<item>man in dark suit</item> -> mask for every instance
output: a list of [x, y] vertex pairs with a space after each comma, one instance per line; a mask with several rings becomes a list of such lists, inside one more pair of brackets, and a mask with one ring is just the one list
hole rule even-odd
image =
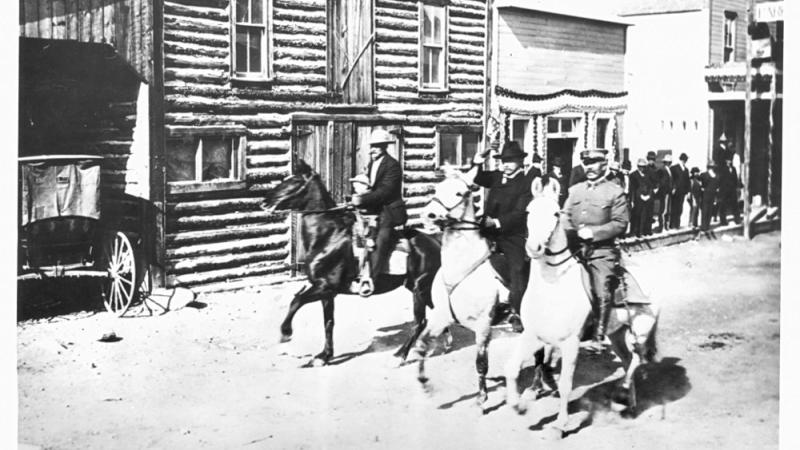
[[630, 233], [636, 237], [645, 236], [652, 234], [652, 188], [651, 179], [647, 173], [648, 162], [640, 158], [637, 164], [637, 170], [633, 172], [629, 175], [629, 195], [632, 206], [632, 211], [630, 225], [631, 226]]
[[719, 173], [719, 205], [718, 203], [720, 223], [727, 226], [728, 221], [727, 217], [728, 213], [732, 213], [735, 223], [740, 224], [741, 218], [739, 210], [737, 190], [741, 185], [737, 172], [732, 163], [733, 157], [733, 152], [727, 152], [723, 157], [725, 162]]
[[662, 165], [655, 170], [655, 176], [658, 188], [658, 192], [654, 195], [657, 206], [656, 214], [658, 219], [658, 227], [656, 232], [660, 232], [669, 229], [669, 208], [667, 204], [669, 200], [672, 189], [672, 179], [670, 169], [672, 158], [671, 154], [667, 153], [662, 157]]
[[407, 213], [402, 197], [402, 171], [399, 162], [387, 153], [387, 148], [390, 143], [394, 143], [395, 139], [387, 132], [383, 130], [374, 130], [370, 139], [370, 161], [365, 175], [369, 177], [371, 188], [368, 192], [353, 196], [352, 203], [370, 214], [378, 215], [377, 226], [377, 233], [375, 237], [375, 248], [370, 254], [370, 267], [373, 280], [379, 275], [386, 272], [389, 255], [393, 249], [393, 237], [392, 232], [395, 227], [404, 225], [407, 220]]
[[713, 213], [715, 209], [717, 200], [720, 180], [716, 172], [716, 165], [712, 159], [707, 166], [707, 171], [700, 175], [700, 181], [702, 189], [701, 216], [701, 222], [700, 231], [708, 231]]
[[531, 182], [536, 178], [542, 176], [542, 157], [538, 153], [534, 153], [532, 157], [532, 163], [530, 167], [526, 169], [526, 174]]
[[689, 192], [691, 187], [690, 174], [686, 164], [688, 157], [684, 152], [679, 156], [679, 162], [671, 166], [670, 170], [673, 184], [670, 199], [669, 223], [671, 229], [676, 229], [680, 228], [680, 221], [683, 210], [684, 199]]
[[521, 302], [528, 280], [529, 264], [526, 260], [524, 245], [527, 229], [527, 207], [532, 199], [531, 188], [531, 178], [523, 172], [523, 160], [526, 155], [517, 142], [512, 141], [504, 144], [500, 154], [494, 156], [501, 161], [501, 170], [487, 171], [483, 170], [483, 161], [488, 154], [488, 150], [474, 159], [478, 169], [474, 182], [478, 185], [489, 188], [484, 210], [484, 216], [481, 227], [484, 235], [496, 243], [497, 251], [504, 254], [509, 268], [510, 287], [508, 300], [512, 310], [509, 320], [515, 331], [522, 332], [522, 326], [518, 316]]

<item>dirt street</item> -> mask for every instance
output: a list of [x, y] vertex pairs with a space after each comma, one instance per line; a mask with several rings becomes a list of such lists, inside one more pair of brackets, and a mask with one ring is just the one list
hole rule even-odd
[[[351, 449], [374, 448], [436, 449], [542, 448], [542, 426], [553, 419], [558, 399], [550, 396], [529, 404], [529, 412], [521, 417], [503, 405], [504, 387], [497, 381], [490, 381], [489, 413], [483, 416], [475, 405], [476, 383], [473, 333], [457, 329], [453, 351], [434, 355], [426, 367], [435, 390], [427, 395], [416, 382], [416, 365], [397, 366], [391, 353], [411, 331], [411, 294], [403, 291], [368, 299], [341, 295], [336, 304], [335, 358], [331, 367], [301, 368], [322, 346], [322, 312], [318, 303], [305, 308], [296, 316], [294, 341], [277, 346], [278, 326], [298, 283], [251, 293], [217, 294], [199, 298], [200, 304], [160, 316], [112, 319], [103, 314], [75, 313], [51, 319], [30, 320], [18, 323], [19, 443], [57, 449], [308, 448]], [[780, 231], [745, 240], [694, 242], [632, 255], [627, 259], [643, 285], [662, 305], [659, 332], [660, 363], [645, 368], [640, 389], [645, 409], [636, 419], [621, 419], [607, 399], [614, 380], [623, 374], [611, 357], [580, 354], [571, 419], [573, 431], [557, 447], [670, 449], [679, 448], [778, 448], [779, 361]], [[515, 335], [498, 328], [490, 349], [490, 377], [499, 376]], [[115, 342], [98, 342], [100, 336], [112, 329], [121, 339]]]

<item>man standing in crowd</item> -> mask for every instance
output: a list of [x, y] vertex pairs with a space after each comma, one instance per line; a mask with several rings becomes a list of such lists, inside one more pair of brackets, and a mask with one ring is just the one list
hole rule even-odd
[[407, 214], [404, 202], [402, 198], [402, 172], [399, 162], [387, 153], [388, 145], [396, 141], [389, 133], [383, 130], [376, 130], [371, 134], [369, 151], [370, 159], [366, 174], [370, 182], [371, 190], [353, 196], [352, 201], [353, 205], [365, 210], [370, 214], [378, 214], [377, 233], [375, 237], [375, 248], [369, 255], [371, 276], [374, 283], [379, 275], [386, 272], [386, 266], [393, 247], [393, 240], [392, 231], [397, 226], [404, 225], [407, 220]]
[[616, 239], [624, 234], [628, 226], [629, 217], [626, 199], [623, 190], [616, 184], [608, 181], [605, 177], [606, 165], [606, 149], [584, 150], [581, 155], [586, 171], [587, 180], [571, 187], [563, 209], [561, 221], [570, 241], [586, 243], [591, 254], [584, 267], [588, 270], [593, 294], [593, 308], [596, 318], [592, 344], [597, 351], [602, 349], [606, 326], [613, 303], [613, 294], [619, 283], [616, 274], [616, 268], [620, 259], [620, 251], [616, 244]]
[[658, 204], [656, 212], [658, 220], [658, 226], [656, 232], [660, 232], [669, 229], [668, 223], [669, 219], [669, 208], [667, 204], [669, 200], [672, 189], [672, 180], [670, 170], [672, 159], [671, 154], [667, 153], [662, 157], [662, 165], [656, 169], [655, 176], [657, 182], [658, 190], [655, 199]]
[[698, 222], [699, 212], [702, 207], [702, 198], [703, 192], [700, 177], [700, 171], [698, 167], [692, 167], [690, 174], [690, 194], [689, 198], [690, 208], [690, 222], [692, 227], [696, 229], [698, 226]]
[[700, 231], [708, 231], [716, 203], [719, 186], [719, 179], [716, 172], [716, 165], [712, 159], [707, 166], [707, 171], [700, 175], [700, 181], [702, 189], [701, 214], [701, 222]]
[[531, 166], [527, 169], [526, 174], [531, 182], [536, 178], [542, 176], [542, 158], [538, 153], [534, 153], [532, 157], [532, 162]]
[[608, 163], [608, 172], [606, 176], [607, 180], [612, 182], [616, 184], [622, 188], [624, 193], [625, 185], [625, 178], [624, 174], [620, 171], [620, 163], [617, 161], [612, 161]]
[[637, 170], [629, 175], [629, 195], [632, 206], [631, 225], [630, 233], [637, 237], [646, 236], [652, 234], [652, 188], [651, 179], [648, 174], [647, 170], [648, 162], [640, 158], [637, 164]]
[[520, 305], [528, 281], [529, 267], [524, 250], [527, 227], [527, 207], [532, 199], [530, 177], [526, 176], [523, 170], [523, 161], [526, 154], [514, 140], [504, 144], [500, 154], [494, 156], [501, 161], [501, 170], [483, 171], [483, 163], [491, 148], [476, 156], [473, 163], [479, 167], [474, 182], [478, 185], [489, 188], [481, 228], [484, 234], [496, 244], [497, 251], [504, 254], [509, 268], [510, 285], [508, 302], [513, 312], [508, 320], [515, 332], [522, 332], [522, 324], [519, 317]]
[[676, 229], [680, 228], [680, 221], [683, 210], [685, 196], [689, 193], [691, 187], [690, 178], [690, 174], [686, 164], [688, 157], [685, 153], [681, 153], [679, 159], [679, 163], [673, 165], [670, 169], [673, 184], [670, 199], [669, 224], [671, 229]]
[[733, 155], [727, 152], [724, 157], [725, 165], [720, 171], [719, 176], [719, 203], [718, 207], [720, 222], [723, 225], [727, 225], [728, 221], [727, 217], [729, 212], [733, 214], [735, 223], [737, 224], [741, 223], [741, 219], [739, 211], [737, 189], [741, 186], [736, 169], [733, 166]]
[[560, 188], [559, 201], [559, 207], [563, 206], [567, 196], [568, 192], [568, 181], [565, 175], [562, 171], [562, 167], [563, 162], [560, 157], [556, 157], [553, 159], [553, 163], [548, 176], [552, 179], [558, 182]]

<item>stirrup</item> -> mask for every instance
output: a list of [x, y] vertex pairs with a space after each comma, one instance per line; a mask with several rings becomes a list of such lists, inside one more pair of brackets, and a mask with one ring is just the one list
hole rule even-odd
[[358, 292], [359, 295], [363, 297], [369, 297], [374, 291], [374, 284], [371, 278], [365, 278], [367, 279], [361, 280]]

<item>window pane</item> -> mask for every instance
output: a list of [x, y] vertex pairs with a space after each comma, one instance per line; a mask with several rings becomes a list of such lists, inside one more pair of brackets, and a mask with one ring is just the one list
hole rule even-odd
[[597, 119], [596, 142], [596, 148], [606, 148], [606, 138], [607, 130], [609, 122], [609, 119]]
[[423, 55], [423, 84], [428, 84], [437, 85], [441, 83], [441, 62], [442, 50], [437, 48], [431, 48], [425, 47]]
[[236, 36], [236, 60], [235, 64], [237, 72], [247, 72], [248, 66], [247, 62], [248, 50], [247, 42], [248, 38], [247, 30], [242, 27], [237, 27]]
[[236, 22], [249, 22], [249, 8], [248, 6], [249, 0], [236, 0]]
[[263, 0], [251, 0], [252, 4], [252, 11], [251, 22], [258, 24], [264, 23]]
[[202, 180], [207, 181], [217, 179], [227, 179], [232, 178], [231, 165], [231, 161], [232, 151], [230, 138], [203, 138], [203, 147]]
[[561, 132], [564, 133], [572, 132], [573, 128], [573, 119], [562, 119], [561, 124]]
[[436, 13], [434, 17], [433, 24], [433, 42], [438, 44], [442, 43], [443, 13], [443, 8], [436, 8]]
[[474, 133], [466, 133], [462, 135], [462, 146], [461, 165], [469, 165], [473, 159], [478, 150], [479, 145], [480, 141], [480, 134]]
[[433, 25], [432, 24], [431, 7], [427, 6], [423, 6], [423, 43], [431, 43]]
[[262, 30], [258, 29], [256, 30], [250, 30], [249, 36], [250, 72], [257, 73], [261, 72], [262, 41], [261, 36]]
[[455, 165], [459, 164], [458, 155], [458, 148], [459, 134], [447, 134], [443, 133], [440, 137], [439, 161], [440, 165]]
[[552, 119], [548, 119], [548, 124], [547, 129], [548, 133], [558, 133], [559, 131], [559, 121], [558, 119], [554, 119], [550, 118]]
[[514, 120], [512, 123], [512, 140], [518, 143], [522, 149], [525, 149], [525, 138], [529, 123], [529, 120]]
[[167, 181], [191, 181], [195, 180], [195, 158], [198, 142], [196, 138], [186, 138], [181, 140], [169, 140], [167, 151]]

